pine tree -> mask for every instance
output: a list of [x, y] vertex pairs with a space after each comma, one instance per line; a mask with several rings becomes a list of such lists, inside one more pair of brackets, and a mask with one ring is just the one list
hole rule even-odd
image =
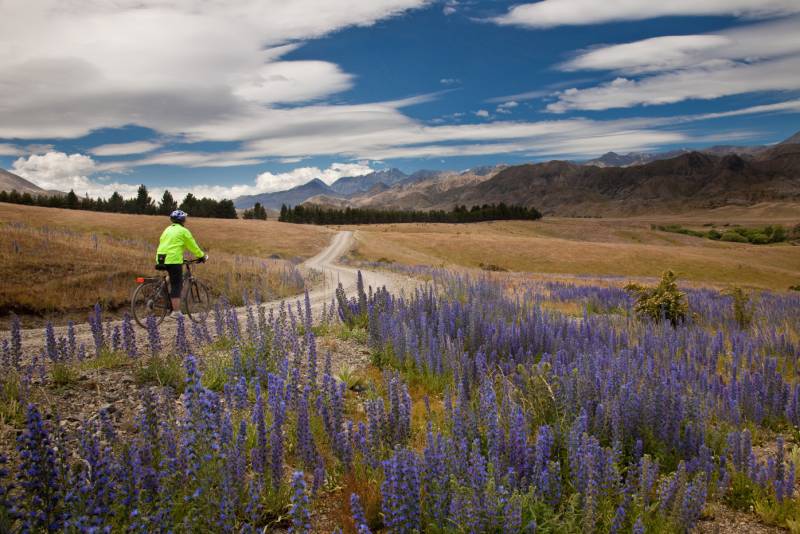
[[168, 215], [177, 209], [177, 202], [173, 198], [171, 194], [168, 190], [165, 190], [161, 199], [157, 213], [163, 215]]

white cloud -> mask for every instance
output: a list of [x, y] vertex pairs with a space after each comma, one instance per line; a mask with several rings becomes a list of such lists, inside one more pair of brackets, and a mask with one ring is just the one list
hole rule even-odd
[[487, 110], [481, 109], [479, 110], [474, 112], [474, 115], [481, 118], [487, 118], [489, 117], [489, 113]]
[[0, 143], [0, 156], [14, 156], [22, 154], [24, 152], [20, 148], [14, 145], [6, 143]]
[[369, 165], [361, 163], [334, 163], [329, 168], [322, 170], [317, 167], [301, 167], [288, 172], [280, 173], [263, 172], [256, 177], [256, 189], [260, 192], [280, 191], [306, 183], [311, 180], [317, 178], [329, 185], [343, 177], [364, 175], [375, 171]]
[[450, 85], [457, 84], [461, 82], [461, 80], [457, 78], [442, 78], [441, 80], [440, 78], [440, 83], [444, 85]]
[[497, 106], [496, 111], [497, 113], [506, 114], [510, 114], [514, 108], [519, 107], [519, 102], [512, 100], [503, 103]]
[[428, 0], [239, 0], [235, 2], [196, 0], [118, 0], [111, 2], [72, 0], [66, 8], [61, 0], [7, 0], [0, 4], [0, 103], [0, 138], [75, 138], [97, 129], [135, 124], [175, 135], [228, 117], [246, 114], [252, 105], [289, 103], [320, 98], [348, 88], [352, 80], [336, 66], [322, 61], [277, 61], [302, 41], [354, 25], [367, 25], [424, 5]]
[[693, 120], [700, 120], [720, 118], [753, 114], [780, 113], [795, 113], [800, 112], [800, 99], [798, 99], [771, 104], [761, 105], [723, 112], [709, 113], [700, 115], [693, 117]]
[[[79, 195], [100, 196], [106, 198], [116, 191], [124, 197], [133, 196], [139, 185], [114, 181], [108, 181], [106, 177], [92, 178], [105, 170], [89, 156], [78, 153], [68, 155], [62, 152], [50, 152], [43, 155], [34, 155], [18, 158], [13, 165], [13, 172], [46, 189], [65, 191], [73, 190]], [[307, 182], [317, 177], [329, 185], [341, 177], [365, 175], [374, 171], [366, 161], [355, 163], [334, 163], [325, 169], [314, 167], [304, 167], [281, 173], [273, 173], [267, 172], [259, 174], [252, 183], [227, 186], [209, 185], [197, 185], [190, 187], [167, 187], [175, 196], [181, 198], [190, 192], [198, 196], [206, 196], [214, 198], [234, 198], [239, 196], [287, 189]], [[149, 190], [154, 198], [160, 197], [165, 187], [153, 187]]]
[[584, 25], [605, 23], [615, 21], [632, 21], [667, 16], [695, 16], [728, 15], [758, 18], [800, 12], [800, 3], [795, 0], [676, 0], [665, 1], [643, 0], [544, 0], [539, 2], [516, 5], [507, 13], [492, 20], [499, 24], [538, 28], [545, 28], [563, 25]]
[[800, 57], [789, 57], [756, 63], [731, 63], [711, 64], [645, 77], [638, 80], [620, 77], [610, 82], [584, 89], [569, 89], [558, 93], [558, 100], [546, 106], [549, 111], [558, 113], [570, 110], [601, 110], [646, 105], [669, 104], [691, 99], [711, 99], [732, 95], [761, 91], [780, 91], [800, 89]]
[[264, 104], [301, 102], [314, 100], [349, 89], [352, 84], [352, 76], [343, 72], [337, 65], [322, 61], [281, 61], [266, 64], [234, 88], [234, 94], [246, 100]]
[[146, 141], [133, 142], [116, 144], [107, 144], [94, 147], [88, 151], [95, 156], [116, 156], [141, 154], [153, 151], [164, 145], [162, 143], [158, 143]]
[[443, 14], [447, 16], [451, 15], [457, 12], [457, 8], [458, 4], [457, 0], [447, 0], [443, 8]]
[[634, 42], [607, 46], [598, 46], [581, 53], [571, 60], [561, 65], [560, 69], [569, 71], [584, 70], [614, 70], [632, 74], [647, 73], [706, 65], [727, 61], [742, 61], [753, 62], [800, 53], [800, 17], [792, 17], [781, 21], [751, 25], [708, 34], [655, 37]]
[[79, 190], [86, 187], [89, 182], [88, 178], [95, 170], [95, 163], [91, 157], [79, 153], [68, 155], [62, 152], [49, 152], [42, 155], [32, 155], [26, 158], [21, 156], [13, 164], [13, 172], [35, 183], [45, 189], [53, 189], [67, 192], [71, 189]]

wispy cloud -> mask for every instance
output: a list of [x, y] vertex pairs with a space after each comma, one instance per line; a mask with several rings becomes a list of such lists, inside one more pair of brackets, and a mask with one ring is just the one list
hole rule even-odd
[[715, 64], [650, 76], [638, 80], [620, 77], [610, 82], [584, 89], [569, 89], [558, 94], [558, 100], [546, 106], [549, 111], [558, 113], [570, 110], [602, 110], [647, 105], [669, 104], [691, 99], [711, 99], [732, 95], [762, 91], [800, 90], [800, 57], [791, 57], [756, 63], [733, 63]]
[[117, 156], [141, 154], [153, 151], [163, 146], [163, 144], [149, 141], [138, 141], [134, 142], [115, 144], [107, 144], [94, 147], [88, 151], [95, 156]]
[[534, 3], [527, 3], [514, 6], [505, 14], [492, 19], [495, 23], [535, 28], [545, 28], [566, 25], [585, 25], [605, 23], [615, 21], [632, 21], [667, 16], [694, 16], [727, 15], [756, 18], [787, 14], [800, 12], [800, 4], [795, 0], [676, 0], [666, 1], [636, 0], [610, 1], [584, 0], [544, 0]]

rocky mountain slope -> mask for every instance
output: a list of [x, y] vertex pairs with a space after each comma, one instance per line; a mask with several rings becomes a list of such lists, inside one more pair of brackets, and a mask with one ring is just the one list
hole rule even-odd
[[301, 203], [314, 196], [324, 194], [336, 194], [331, 188], [321, 180], [317, 178], [306, 183], [288, 190], [254, 195], [250, 195], [238, 197], [234, 201], [236, 208], [243, 209], [252, 208], [256, 202], [260, 202], [264, 207], [274, 209], [280, 209], [282, 204], [292, 205], [293, 206]]
[[[621, 215], [653, 211], [678, 211], [690, 208], [708, 208], [731, 204], [746, 205], [769, 201], [800, 201], [800, 132], [781, 143], [771, 146], [715, 146], [699, 151], [680, 150], [656, 154], [607, 154], [588, 162], [553, 161], [513, 166], [481, 167], [462, 172], [450, 171], [419, 171], [407, 177], [395, 169], [380, 171], [365, 176], [341, 179], [330, 187], [318, 180], [288, 191], [246, 198], [257, 199], [267, 206], [277, 208], [283, 203], [295, 205], [304, 202], [339, 208], [360, 207], [395, 209], [450, 209], [457, 204], [507, 203], [534, 206], [545, 214], [582, 216]], [[237, 207], [249, 207], [255, 200], [245, 200], [237, 198]]]
[[35, 184], [17, 175], [5, 170], [0, 169], [0, 191], [10, 191], [15, 190], [21, 193], [29, 193], [33, 195], [40, 194], [44, 194], [48, 192]]

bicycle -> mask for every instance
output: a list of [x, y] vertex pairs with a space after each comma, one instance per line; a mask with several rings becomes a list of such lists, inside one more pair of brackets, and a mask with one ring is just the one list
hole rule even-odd
[[[172, 310], [171, 301], [169, 295], [169, 285], [167, 273], [157, 277], [136, 277], [137, 286], [132, 295], [131, 302], [131, 311], [136, 322], [143, 328], [147, 328], [146, 322], [148, 316], [153, 315], [156, 319], [156, 324], [160, 324]], [[210, 290], [204, 282], [192, 274], [190, 264], [202, 263], [202, 258], [191, 260], [184, 260], [185, 271], [183, 279], [182, 304], [187, 316], [194, 322], [201, 322], [205, 320], [213, 307]]]

